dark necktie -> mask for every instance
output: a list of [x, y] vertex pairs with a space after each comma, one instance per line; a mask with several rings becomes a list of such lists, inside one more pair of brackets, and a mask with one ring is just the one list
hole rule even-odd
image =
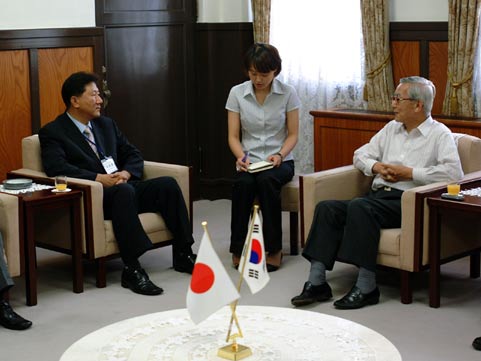
[[86, 127], [84, 130], [84, 132], [85, 136], [89, 139], [88, 143], [97, 156], [97, 157], [99, 156], [97, 148], [95, 144], [95, 140], [93, 134], [89, 128], [90, 127]]

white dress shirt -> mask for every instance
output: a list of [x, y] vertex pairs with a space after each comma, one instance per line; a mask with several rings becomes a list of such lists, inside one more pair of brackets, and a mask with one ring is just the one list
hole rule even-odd
[[402, 190], [409, 189], [418, 186], [441, 181], [457, 181], [463, 177], [463, 171], [454, 138], [451, 132], [445, 125], [434, 120], [430, 116], [409, 134], [402, 123], [392, 120], [371, 138], [370, 142], [361, 147], [354, 152], [353, 162], [355, 167], [360, 170], [366, 175], [373, 176], [372, 168], [376, 162], [401, 165], [413, 168], [413, 180], [390, 182], [383, 179], [380, 174], [376, 174], [371, 189], [376, 189], [386, 186]]

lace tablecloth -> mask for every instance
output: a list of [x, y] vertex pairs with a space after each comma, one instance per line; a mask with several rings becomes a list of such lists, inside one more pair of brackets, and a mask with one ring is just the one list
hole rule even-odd
[[[237, 342], [251, 348], [253, 354], [243, 360], [252, 361], [392, 361], [400, 361], [401, 357], [394, 345], [380, 334], [359, 324], [340, 318], [319, 313], [294, 309], [256, 306], [238, 306], [237, 313], [244, 337]], [[60, 361], [187, 361], [225, 360], [217, 356], [218, 349], [226, 345], [225, 339], [230, 318], [230, 308], [225, 307], [198, 325], [193, 324], [189, 317], [186, 309], [168, 311], [150, 314], [122, 321], [105, 327], [89, 334], [72, 345], [62, 356]]]
[[30, 187], [22, 189], [14, 190], [10, 189], [6, 189], [3, 185], [0, 185], [0, 192], [12, 194], [20, 194], [33, 192], [46, 189], [51, 189], [56, 187], [53, 186], [41, 184], [33, 183]]
[[464, 190], [460, 192], [460, 194], [465, 195], [469, 195], [474, 196], [481, 197], [481, 187], [477, 187], [479, 188], [473, 188]]

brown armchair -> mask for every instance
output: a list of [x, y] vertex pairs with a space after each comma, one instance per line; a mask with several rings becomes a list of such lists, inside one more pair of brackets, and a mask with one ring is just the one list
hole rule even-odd
[[[105, 261], [109, 258], [117, 256], [119, 252], [113, 231], [112, 222], [103, 218], [103, 186], [98, 182], [74, 178], [68, 178], [69, 187], [83, 189], [83, 212], [84, 216], [82, 220], [84, 227], [82, 250], [84, 259], [95, 261], [97, 266], [97, 287], [106, 287], [106, 279]], [[145, 161], [143, 178], [148, 179], [163, 176], [170, 176], [176, 179], [182, 191], [190, 217], [192, 212], [192, 203], [190, 191], [191, 187], [191, 168], [185, 166]], [[22, 139], [22, 150], [23, 168], [10, 173], [15, 175], [37, 179], [47, 178], [43, 170], [38, 135], [33, 135]], [[49, 221], [45, 220], [45, 226], [37, 228], [41, 230], [36, 234], [36, 245], [70, 254], [70, 237], [66, 227], [61, 227], [63, 214], [58, 214], [56, 226], [51, 224], [51, 214]], [[161, 216], [157, 213], [141, 213], [139, 217], [144, 229], [155, 247], [170, 245], [173, 237], [167, 228]]]
[[[412, 303], [412, 291], [410, 283], [410, 275], [414, 272], [419, 272], [428, 268], [428, 218], [429, 212], [426, 202], [426, 197], [438, 195], [446, 189], [446, 183], [439, 182], [432, 184], [413, 188], [404, 192], [401, 200], [402, 208], [402, 217], [401, 228], [381, 230], [377, 261], [378, 265], [400, 270], [401, 278], [401, 303]], [[300, 181], [301, 245], [304, 246], [305, 240], [311, 226], [316, 205], [322, 200], [335, 199], [346, 200], [367, 194], [373, 177], [368, 177], [351, 165], [301, 176]], [[455, 134], [458, 144], [458, 150], [465, 175], [461, 183], [467, 183], [481, 177], [481, 146], [481, 139], [473, 136], [461, 134]], [[442, 242], [443, 247], [441, 251], [442, 259], [457, 257], [468, 254], [468, 250], [473, 249], [472, 242], [479, 242], [481, 238], [472, 236], [468, 229], [460, 230], [458, 226], [456, 233], [448, 229]], [[472, 258], [471, 275], [475, 276], [479, 275], [479, 251]]]

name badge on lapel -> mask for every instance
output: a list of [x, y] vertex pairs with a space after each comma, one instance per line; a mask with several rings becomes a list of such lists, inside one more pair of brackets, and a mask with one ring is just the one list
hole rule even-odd
[[112, 157], [110, 155], [109, 157], [105, 157], [105, 158], [101, 160], [103, 166], [107, 174], [111, 174], [117, 172], [118, 170], [114, 161]]

